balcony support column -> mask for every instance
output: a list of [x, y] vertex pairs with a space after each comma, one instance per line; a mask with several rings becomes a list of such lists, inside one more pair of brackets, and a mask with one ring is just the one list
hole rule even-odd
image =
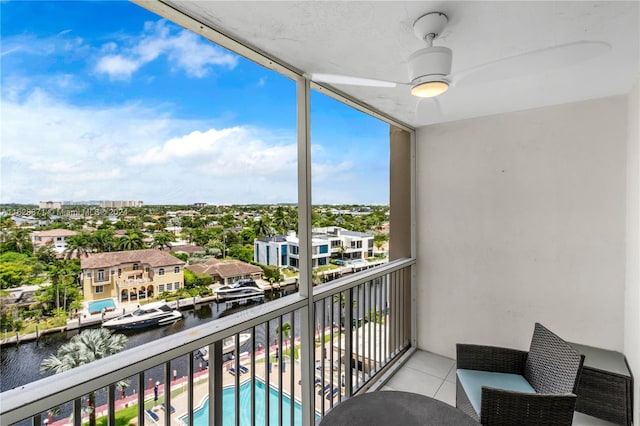
[[314, 323], [311, 242], [311, 230], [312, 226], [311, 215], [312, 208], [311, 191], [311, 153], [310, 130], [310, 81], [303, 77], [298, 77], [297, 84], [298, 176], [298, 216], [299, 254], [299, 292], [300, 296], [307, 299], [307, 305], [301, 309], [301, 340], [302, 402], [302, 425], [315, 425], [315, 399], [313, 395], [314, 371]]

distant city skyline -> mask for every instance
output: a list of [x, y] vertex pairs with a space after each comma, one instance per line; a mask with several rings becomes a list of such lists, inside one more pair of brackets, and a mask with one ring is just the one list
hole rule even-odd
[[[142, 200], [149, 205], [207, 203], [215, 205], [297, 203], [297, 168], [295, 82], [217, 46], [129, 2], [26, 2], [2, 1], [1, 5], [1, 90], [0, 203], [36, 204], [40, 201], [84, 200]], [[312, 96], [312, 203], [317, 204], [389, 204], [389, 125], [314, 92]]]

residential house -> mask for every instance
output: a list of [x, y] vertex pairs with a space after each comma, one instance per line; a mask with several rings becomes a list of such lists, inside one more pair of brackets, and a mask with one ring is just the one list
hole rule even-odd
[[74, 231], [65, 229], [51, 229], [53, 230], [37, 231], [31, 233], [31, 239], [34, 249], [44, 246], [49, 245], [53, 248], [56, 253], [61, 254], [67, 249], [67, 238], [78, 234]]
[[320, 228], [313, 228], [312, 233], [313, 238], [329, 240], [331, 249], [331, 258], [338, 259], [345, 261], [364, 260], [369, 257], [373, 257], [374, 237], [371, 233], [352, 231], [336, 226]]
[[206, 274], [212, 276], [212, 282], [224, 285], [231, 284], [242, 279], [259, 279], [262, 275], [263, 270], [259, 267], [239, 260], [231, 260], [223, 261], [213, 258], [204, 263], [190, 265], [185, 268], [197, 274]]
[[148, 298], [166, 291], [175, 291], [184, 286], [184, 274], [183, 269], [185, 262], [171, 255], [166, 251], [155, 249], [146, 249], [114, 252], [94, 253], [81, 259], [82, 281], [85, 301], [116, 297], [121, 301], [129, 301]]
[[[372, 234], [346, 230], [340, 227], [335, 226], [331, 227], [317, 228], [312, 229], [312, 267], [327, 265], [330, 259], [338, 259], [342, 262], [360, 261], [373, 256], [374, 239]], [[283, 267], [299, 268], [299, 239], [295, 231], [289, 231], [287, 235], [280, 235], [256, 239], [254, 241], [254, 260], [258, 263]]]

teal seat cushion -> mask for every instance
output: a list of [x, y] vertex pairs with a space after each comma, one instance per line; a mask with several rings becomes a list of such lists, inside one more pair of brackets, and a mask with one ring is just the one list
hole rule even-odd
[[536, 393], [534, 389], [526, 380], [523, 376], [515, 374], [500, 373], [474, 370], [457, 369], [457, 376], [469, 399], [476, 412], [480, 415], [481, 407], [482, 386], [525, 393]]

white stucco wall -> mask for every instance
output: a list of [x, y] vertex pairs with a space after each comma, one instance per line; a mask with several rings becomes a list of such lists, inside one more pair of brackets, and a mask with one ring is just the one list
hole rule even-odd
[[640, 365], [640, 81], [637, 82], [628, 99], [628, 115], [629, 119], [627, 151], [627, 223], [625, 313], [624, 351], [631, 369], [635, 376], [634, 391], [634, 418], [636, 424], [640, 423]]
[[475, 342], [527, 349], [535, 322], [540, 322], [566, 339], [620, 351], [624, 341], [625, 250], [627, 115], [627, 96], [616, 97], [423, 127], [417, 130], [417, 335], [418, 347], [454, 358], [456, 342]]

